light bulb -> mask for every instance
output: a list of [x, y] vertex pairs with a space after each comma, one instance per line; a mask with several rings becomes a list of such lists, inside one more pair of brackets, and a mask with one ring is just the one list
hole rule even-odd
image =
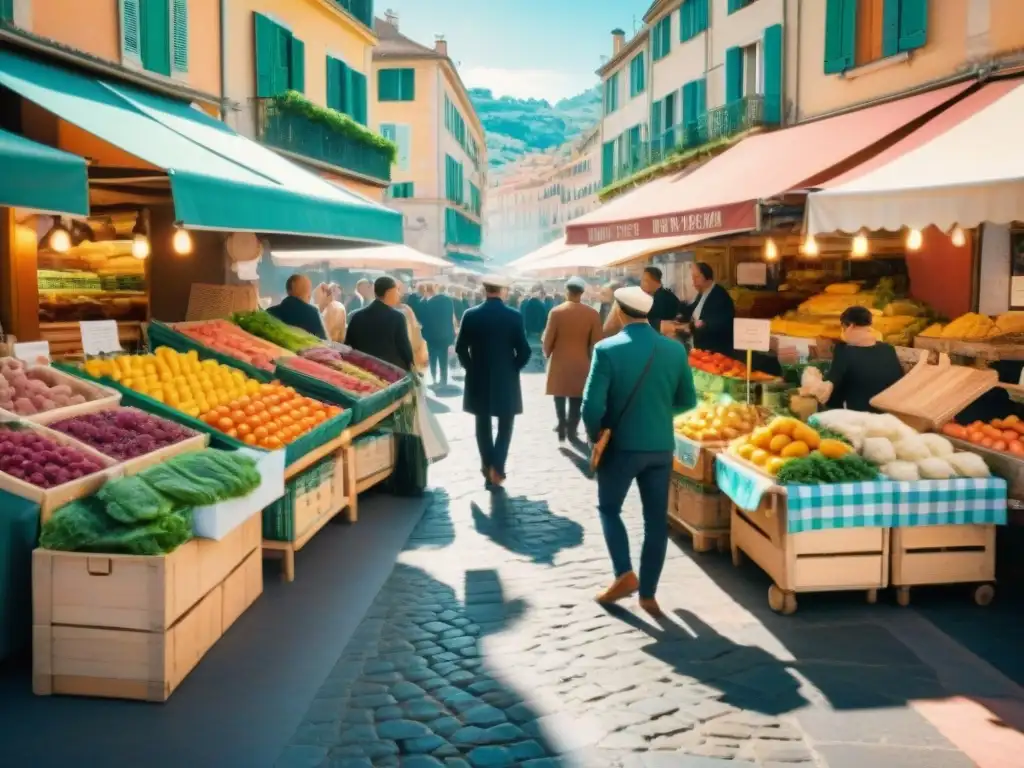
[[189, 232], [183, 228], [178, 227], [175, 231], [172, 240], [172, 245], [174, 252], [180, 255], [187, 255], [192, 253], [193, 247], [192, 239]]
[[864, 257], [868, 255], [869, 249], [868, 237], [863, 234], [859, 234], [853, 239], [852, 246], [852, 255], [855, 257]]
[[69, 251], [72, 245], [70, 233], [62, 227], [58, 226], [51, 231], [49, 238], [49, 246], [51, 250], [60, 253], [65, 253]]
[[142, 234], [136, 234], [133, 238], [131, 249], [132, 256], [141, 260], [147, 258], [150, 254], [151, 247], [148, 238]]
[[959, 226], [955, 226], [950, 235], [952, 245], [956, 247], [963, 247], [966, 243], [966, 236], [964, 230]]
[[777, 260], [779, 255], [777, 246], [773, 239], [769, 238], [765, 241], [764, 252], [764, 256], [767, 261], [773, 261]]
[[813, 235], [808, 234], [804, 242], [801, 247], [802, 253], [807, 256], [814, 257], [819, 256], [819, 247]]
[[910, 229], [907, 234], [906, 241], [906, 248], [910, 251], [917, 251], [922, 247], [923, 241], [923, 237], [921, 231], [917, 229]]

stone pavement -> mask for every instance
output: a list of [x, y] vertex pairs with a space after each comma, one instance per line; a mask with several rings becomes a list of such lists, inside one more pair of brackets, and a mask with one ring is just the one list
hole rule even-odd
[[[636, 766], [698, 768], [816, 766], [820, 768], [969, 768], [977, 764], [931, 724], [942, 719], [914, 703], [940, 701], [951, 695], [1021, 705], [1020, 689], [963, 649], [911, 609], [864, 604], [862, 595], [801, 596], [801, 610], [793, 617], [774, 616], [766, 605], [767, 580], [753, 565], [734, 570], [727, 555], [693, 555], [685, 541], [670, 547], [659, 597], [670, 618], [655, 624], [629, 603], [610, 613], [593, 603], [593, 594], [608, 583], [610, 572], [595, 508], [595, 486], [582, 472], [583, 456], [553, 438], [551, 402], [543, 396], [543, 376], [525, 375], [526, 415], [517, 420], [506, 493], [490, 495], [481, 486], [471, 420], [463, 414], [457, 387], [433, 404], [452, 445], [449, 458], [432, 468], [428, 507], [392, 574], [278, 761], [278, 766], [370, 767]], [[635, 552], [640, 543], [639, 499], [633, 490], [626, 515]], [[1023, 765], [1019, 751], [984, 765]]]

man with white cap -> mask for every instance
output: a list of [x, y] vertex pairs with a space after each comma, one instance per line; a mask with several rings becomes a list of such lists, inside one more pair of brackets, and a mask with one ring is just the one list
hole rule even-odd
[[[503, 292], [511, 284], [507, 278], [496, 274], [482, 278], [486, 298], [483, 303], [468, 310], [463, 317], [456, 344], [456, 353], [465, 372], [463, 410], [476, 416], [476, 434], [483, 475], [487, 489], [495, 490], [502, 485], [506, 477], [505, 466], [511, 440], [515, 416], [522, 413], [522, 399], [520, 373], [530, 359], [531, 353], [520, 313], [504, 304]], [[493, 430], [493, 418], [499, 423], [496, 437]]]
[[[662, 615], [655, 597], [666, 553], [668, 529], [667, 516], [668, 494], [674, 449], [673, 416], [696, 406], [696, 393], [684, 346], [658, 333], [647, 320], [654, 303], [652, 296], [639, 287], [625, 287], [614, 291], [614, 309], [622, 323], [622, 331], [596, 344], [584, 394], [582, 416], [589, 438], [597, 443], [603, 430], [609, 430], [611, 437], [597, 467], [598, 507], [604, 535], [614, 569], [615, 580], [609, 588], [596, 597], [599, 603], [610, 604], [639, 591], [640, 606], [654, 617]], [[628, 534], [621, 518], [622, 504], [635, 479], [643, 506], [644, 536], [638, 579], [631, 562]]]
[[[580, 418], [583, 391], [589, 370], [593, 347], [602, 337], [602, 328], [598, 311], [581, 302], [587, 284], [581, 277], [573, 277], [565, 283], [566, 301], [555, 307], [548, 316], [542, 342], [544, 355], [549, 359], [546, 387], [546, 393], [554, 398], [557, 421], [556, 429], [560, 442], [568, 437], [576, 438]], [[568, 416], [566, 410], [568, 400]]]

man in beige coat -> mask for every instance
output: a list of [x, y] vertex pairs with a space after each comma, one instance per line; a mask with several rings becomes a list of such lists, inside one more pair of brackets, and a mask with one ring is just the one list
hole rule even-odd
[[589, 372], [593, 346], [602, 339], [602, 326], [598, 312], [580, 301], [587, 286], [580, 277], [572, 277], [566, 284], [566, 301], [550, 310], [542, 340], [544, 355], [549, 359], [546, 394], [553, 395], [558, 422], [555, 429], [561, 442], [568, 436], [575, 440], [580, 419], [583, 391]]

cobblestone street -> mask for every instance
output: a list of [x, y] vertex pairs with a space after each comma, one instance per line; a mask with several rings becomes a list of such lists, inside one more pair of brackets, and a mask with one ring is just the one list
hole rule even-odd
[[[470, 418], [461, 413], [460, 388], [452, 387], [433, 403], [450, 441], [451, 456], [431, 469], [427, 508], [390, 577], [320, 691], [278, 763], [279, 767], [460, 766], [681, 766], [687, 768], [816, 766], [832, 768], [969, 768], [977, 764], [934, 725], [943, 718], [939, 701], [951, 696], [999, 701], [1021, 710], [1020, 688], [946, 636], [914, 609], [898, 609], [887, 594], [876, 606], [865, 605], [862, 594], [801, 597], [800, 611], [793, 617], [776, 617], [766, 606], [767, 579], [751, 564], [735, 570], [726, 554], [695, 555], [685, 539], [672, 544], [658, 596], [668, 618], [655, 624], [627, 600], [618, 611], [604, 611], [592, 597], [612, 576], [595, 507], [595, 484], [582, 472], [583, 456], [554, 439], [552, 403], [543, 396], [543, 376], [524, 374], [525, 415], [517, 420], [505, 494], [488, 494], [481, 483]], [[640, 542], [639, 500], [634, 489], [625, 514], [635, 552]], [[951, 591], [947, 600], [968, 599]]]

